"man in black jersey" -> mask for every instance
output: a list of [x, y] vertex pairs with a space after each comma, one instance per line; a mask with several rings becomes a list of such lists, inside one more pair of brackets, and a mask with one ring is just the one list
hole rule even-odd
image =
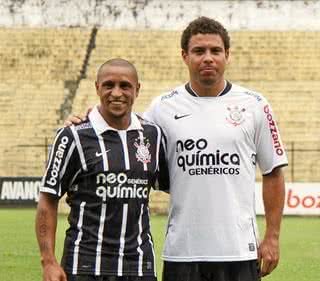
[[[154, 186], [156, 180], [166, 188], [168, 184], [168, 173], [164, 158], [161, 130], [158, 126], [146, 122], [132, 113], [132, 106], [139, 92], [140, 86], [136, 69], [131, 63], [122, 59], [114, 59], [106, 62], [99, 68], [95, 85], [101, 103], [91, 111], [87, 119], [77, 125], [60, 129], [56, 136], [42, 183], [36, 218], [36, 233], [40, 250], [44, 281], [89, 281], [93, 280], [106, 281], [156, 281], [155, 257], [149, 222], [148, 202], [150, 188]], [[54, 252], [58, 201], [67, 192], [67, 201], [71, 208], [68, 219], [70, 226], [66, 233], [61, 267], [57, 261]]]

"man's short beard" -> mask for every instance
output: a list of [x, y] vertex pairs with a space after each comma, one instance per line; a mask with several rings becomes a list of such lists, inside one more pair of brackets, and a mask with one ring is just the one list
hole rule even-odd
[[209, 87], [213, 86], [216, 82], [216, 80], [214, 79], [201, 79], [200, 81], [203, 86]]

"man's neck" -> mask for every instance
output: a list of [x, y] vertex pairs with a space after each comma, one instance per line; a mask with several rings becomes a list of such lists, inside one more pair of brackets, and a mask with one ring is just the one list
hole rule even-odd
[[104, 112], [103, 111], [99, 105], [98, 109], [103, 118], [109, 126], [117, 130], [126, 130], [130, 126], [131, 120], [131, 114], [127, 115], [128, 116], [119, 117], [109, 116], [111, 115], [107, 114]]
[[220, 95], [224, 90], [226, 86], [227, 83], [226, 82], [223, 78], [222, 80], [212, 85], [205, 86], [200, 84], [193, 81], [190, 81], [190, 86], [192, 89], [198, 96], [203, 97], [216, 97]]

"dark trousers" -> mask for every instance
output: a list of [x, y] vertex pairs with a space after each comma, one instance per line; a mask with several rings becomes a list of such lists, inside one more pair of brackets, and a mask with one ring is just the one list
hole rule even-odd
[[256, 260], [252, 260], [250, 261], [224, 262], [171, 262], [165, 261], [164, 263], [162, 281], [257, 281], [261, 280], [260, 277], [260, 271]]

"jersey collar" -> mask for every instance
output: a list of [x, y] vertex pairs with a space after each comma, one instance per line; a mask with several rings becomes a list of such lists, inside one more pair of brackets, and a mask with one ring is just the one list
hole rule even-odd
[[[217, 96], [218, 97], [222, 96], [228, 93], [230, 90], [232, 86], [232, 84], [228, 81], [226, 79], [226, 84], [224, 88]], [[191, 95], [195, 97], [199, 97], [199, 96], [192, 88], [190, 84], [190, 83], [189, 81], [186, 85], [185, 83], [185, 88], [187, 92]]]
[[97, 135], [101, 135], [103, 133], [108, 130], [117, 131], [122, 131], [139, 130], [143, 130], [143, 129], [139, 120], [137, 116], [133, 113], [131, 113], [131, 122], [129, 126], [126, 130], [119, 130], [112, 127], [107, 123], [100, 113], [97, 106], [95, 106], [90, 113], [88, 117]]

